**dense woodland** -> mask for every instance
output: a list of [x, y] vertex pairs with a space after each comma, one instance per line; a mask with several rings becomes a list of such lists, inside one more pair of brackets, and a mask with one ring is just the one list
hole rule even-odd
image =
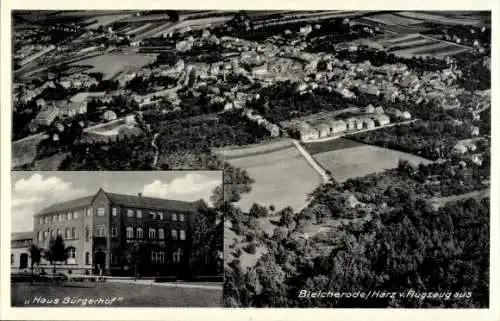
[[[232, 220], [233, 230], [251, 243], [243, 249], [251, 254], [257, 243], [264, 244], [267, 250], [254, 267], [247, 270], [240, 269], [237, 252], [234, 262], [229, 262], [225, 269], [225, 305], [231, 307], [385, 307], [406, 308], [429, 307], [489, 307], [489, 199], [480, 200], [468, 199], [446, 204], [440, 208], [433, 207], [429, 201], [429, 195], [438, 195], [429, 184], [426, 192], [422, 188], [425, 177], [440, 176], [444, 180], [453, 173], [449, 171], [441, 174], [445, 165], [433, 165], [417, 167], [402, 161], [396, 170], [348, 181], [344, 184], [333, 183], [321, 186], [313, 193], [310, 205], [296, 215], [291, 208], [282, 209], [272, 237], [267, 237], [260, 233], [251, 214], [242, 212], [232, 203], [227, 204], [226, 219]], [[311, 299], [297, 298], [302, 289], [345, 292], [368, 291], [404, 292], [411, 289], [417, 292], [450, 292], [451, 299], [421, 299], [398, 297], [366, 300], [352, 299]], [[333, 232], [336, 236], [321, 238], [317, 237], [307, 241], [301, 237], [301, 229], [311, 224], [318, 224], [327, 219], [368, 214], [372, 217], [368, 220], [346, 225]], [[375, 207], [354, 208], [342, 206], [339, 196], [347, 191], [366, 204], [372, 203]], [[466, 192], [450, 182], [440, 189], [448, 188], [451, 195]], [[328, 242], [330, 252], [318, 254], [317, 249], [320, 242]], [[246, 180], [233, 180], [236, 185], [242, 182], [252, 183]]]

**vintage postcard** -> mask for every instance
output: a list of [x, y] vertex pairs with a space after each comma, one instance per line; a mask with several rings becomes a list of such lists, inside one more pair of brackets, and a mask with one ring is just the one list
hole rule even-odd
[[32, 318], [65, 319], [61, 309], [101, 308], [95, 312], [78, 314], [83, 319], [107, 318], [124, 319], [206, 318], [211, 310], [215, 319], [326, 319], [334, 315], [344, 319], [420, 317], [498, 320], [498, 221], [498, 172], [494, 126], [498, 101], [498, 3], [486, 0], [413, 6], [389, 1], [337, 5], [322, 2], [242, 5], [234, 3], [209, 4], [135, 3], [91, 4], [13, 4], [2, 10], [2, 150], [9, 150], [2, 158], [2, 264], [10, 257], [10, 269], [2, 269], [2, 307], [7, 319]]

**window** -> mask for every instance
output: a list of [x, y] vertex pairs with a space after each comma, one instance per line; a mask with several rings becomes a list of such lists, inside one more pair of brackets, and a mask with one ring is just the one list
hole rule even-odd
[[134, 232], [132, 227], [127, 227], [126, 230], [126, 236], [128, 239], [132, 239], [134, 236]]
[[43, 237], [44, 241], [48, 240], [49, 238], [49, 232], [48, 231], [44, 231], [43, 233]]
[[65, 230], [64, 238], [66, 239], [70, 239], [70, 230], [71, 229], [67, 228]]
[[105, 229], [104, 225], [100, 225], [96, 227], [96, 236], [99, 237], [104, 237], [106, 236]]
[[161, 212], [156, 213], [158, 214], [158, 218], [159, 220], [163, 220], [163, 213]]
[[184, 214], [179, 214], [179, 221], [184, 221]]
[[56, 230], [51, 230], [50, 233], [50, 237], [54, 239], [56, 238]]
[[61, 230], [59, 229], [57, 229], [56, 237], [59, 236], [63, 235], [62, 234]]
[[74, 247], [68, 247], [67, 250], [67, 255], [66, 264], [76, 264], [76, 251]]
[[43, 235], [42, 231], [39, 231], [38, 234], [38, 242], [43, 242]]
[[112, 225], [111, 228], [111, 235], [112, 237], [116, 237], [117, 235], [117, 227], [114, 225]]
[[48, 224], [49, 222], [49, 216], [45, 216], [44, 219], [45, 224]]
[[177, 221], [177, 214], [175, 213], [172, 214], [172, 219], [173, 221]]
[[78, 219], [79, 217], [79, 211], [75, 211], [73, 214], [73, 219]]
[[112, 251], [110, 254], [110, 258], [111, 264], [117, 264], [118, 260], [118, 256], [115, 251]]
[[87, 252], [85, 254], [85, 265], [89, 265], [91, 264], [90, 261], [90, 254], [91, 253]]
[[182, 249], [177, 249], [173, 254], [173, 259], [174, 263], [180, 263], [182, 254]]
[[141, 210], [137, 210], [136, 215], [137, 218], [142, 218], [142, 211]]
[[149, 238], [151, 239], [155, 239], [156, 237], [156, 230], [152, 228], [150, 228], [149, 231]]
[[93, 215], [93, 210], [92, 208], [88, 208], [86, 213], [87, 217], [92, 217]]
[[69, 212], [65, 215], [67, 215], [67, 219], [68, 221], [72, 220], [72, 216], [73, 216], [72, 212]]
[[171, 235], [173, 240], [177, 240], [178, 237], [177, 230], [173, 229], [171, 231]]
[[105, 209], [103, 207], [99, 207], [97, 211], [97, 216], [104, 216], [105, 214]]
[[185, 240], [186, 238], [186, 234], [184, 230], [181, 230], [180, 233], [180, 240]]
[[74, 240], [75, 239], [77, 238], [77, 234], [76, 227], [72, 227], [71, 230], [71, 236]]
[[112, 210], [112, 216], [117, 216], [118, 213], [116, 212], [118, 212], [117, 209], [118, 208], [113, 207]]
[[58, 218], [58, 216], [56, 213], [54, 216], [53, 214], [52, 220], [53, 222], [57, 222]]
[[133, 210], [129, 209], [127, 211], [127, 217], [133, 217], [134, 215]]
[[162, 251], [152, 251], [151, 254], [151, 259], [152, 263], [157, 264], [164, 264], [165, 262], [165, 253]]
[[86, 226], [85, 227], [85, 235], [86, 241], [89, 241], [91, 236], [90, 229], [88, 225]]
[[162, 240], [164, 239], [164, 230], [163, 228], [159, 228], [158, 231], [158, 238]]
[[155, 218], [155, 212], [151, 212], [153, 211], [149, 212], [149, 214], [150, 218], [154, 220]]
[[139, 228], [136, 229], [136, 232], [137, 238], [142, 239], [143, 237], [143, 229], [139, 227]]
[[14, 254], [11, 254], [11, 265], [14, 265], [15, 261], [15, 259]]
[[44, 223], [43, 218], [44, 217], [40, 217], [38, 220], [38, 223], [41, 225]]
[[63, 214], [59, 214], [59, 221], [64, 221], [65, 219], [65, 215]]

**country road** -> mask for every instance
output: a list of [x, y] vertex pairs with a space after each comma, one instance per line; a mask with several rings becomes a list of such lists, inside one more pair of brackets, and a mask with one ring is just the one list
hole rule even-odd
[[156, 144], [156, 140], [159, 134], [160, 133], [155, 133], [152, 140], [151, 145], [154, 149], [155, 150], [155, 154], [154, 159], [152, 165], [153, 168], [157, 166], [156, 165], [158, 160], [159, 153], [159, 150]]

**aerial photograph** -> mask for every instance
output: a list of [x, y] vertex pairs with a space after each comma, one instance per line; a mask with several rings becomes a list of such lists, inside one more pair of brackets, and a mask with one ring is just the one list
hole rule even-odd
[[[42, 11], [12, 11], [12, 171], [223, 171], [222, 182], [214, 191], [213, 210], [223, 213], [223, 303], [224, 307], [353, 308], [489, 308], [490, 288], [491, 23], [491, 11], [191, 11], [187, 10]], [[112, 192], [98, 188], [89, 195]]]
[[12, 176], [11, 294], [12, 307], [191, 307], [222, 306], [223, 254], [223, 227], [222, 212], [217, 210], [213, 205], [222, 202], [216, 195], [221, 195], [222, 171], [125, 171], [95, 172], [77, 171], [14, 171]]

